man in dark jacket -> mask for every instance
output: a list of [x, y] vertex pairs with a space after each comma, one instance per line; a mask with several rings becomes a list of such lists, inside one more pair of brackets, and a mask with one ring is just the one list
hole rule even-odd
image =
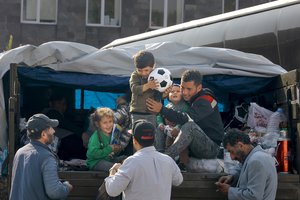
[[182, 125], [181, 130], [174, 143], [166, 151], [167, 154], [174, 158], [187, 148], [189, 151], [191, 156], [203, 159], [211, 159], [216, 158], [219, 152], [219, 147], [222, 141], [224, 134], [222, 121], [215, 98], [210, 90], [202, 88], [202, 76], [200, 72], [196, 70], [186, 70], [181, 77], [181, 90], [184, 100], [189, 103], [190, 107], [187, 113], [174, 111], [165, 107], [159, 102], [147, 98], [147, 105], [149, 110], [155, 113], [159, 113], [170, 121]]
[[12, 173], [11, 190], [9, 199], [12, 200], [38, 200], [61, 199], [65, 199], [73, 187], [73, 186], [66, 181], [60, 183], [57, 170], [58, 168], [57, 158], [47, 145], [53, 143], [54, 131], [53, 127], [58, 127], [58, 120], [50, 119], [43, 114], [35, 114], [27, 121], [27, 134], [30, 139], [30, 143], [19, 149], [14, 157]]

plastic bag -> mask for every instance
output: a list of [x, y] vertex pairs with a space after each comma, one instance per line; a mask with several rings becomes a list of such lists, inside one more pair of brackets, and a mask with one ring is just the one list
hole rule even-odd
[[270, 117], [273, 113], [273, 112], [269, 110], [259, 106], [255, 103], [250, 103], [249, 112], [248, 114], [247, 125], [252, 128], [256, 130], [261, 129], [260, 127], [266, 128]]
[[199, 159], [191, 157], [190, 158], [188, 163], [186, 166], [188, 170], [188, 171], [193, 172], [200, 172], [198, 173], [204, 172], [215, 173], [219, 173], [224, 171], [224, 165], [223, 160], [217, 159]]

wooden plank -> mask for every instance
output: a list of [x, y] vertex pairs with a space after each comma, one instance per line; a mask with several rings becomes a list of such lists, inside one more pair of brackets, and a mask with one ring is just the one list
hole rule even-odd
[[300, 183], [299, 175], [295, 174], [283, 174], [279, 173], [278, 176], [278, 182], [281, 183], [287, 182], [290, 183]]
[[[297, 157], [295, 159], [297, 160], [295, 161], [297, 168], [299, 174], [300, 172], [300, 121], [298, 124], [297, 122], [297, 127], [296, 136], [297, 140], [296, 142], [297, 146], [296, 149], [296, 153]], [[300, 182], [300, 177], [299, 180]]]
[[294, 190], [298, 190], [300, 188], [300, 184], [290, 183], [286, 183], [284, 184], [278, 184], [278, 188], [277, 190], [281, 191], [293, 189]]
[[[177, 187], [172, 187], [172, 200], [191, 200], [195, 199], [200, 200], [225, 200], [226, 198], [220, 193], [216, 192], [216, 188], [214, 184], [222, 174], [214, 173], [183, 173], [184, 179], [183, 184]], [[99, 187], [107, 176], [107, 173], [90, 171], [86, 172], [78, 171], [80, 172], [76, 172], [59, 172], [60, 177], [69, 181], [73, 184], [74, 188], [70, 195], [67, 199], [70, 200], [91, 200], [96, 198], [97, 192]], [[279, 180], [277, 195], [275, 200], [300, 200], [300, 188], [299, 175], [291, 174], [278, 174], [278, 182]]]
[[189, 187], [202, 189], [200, 188], [211, 188], [215, 189], [216, 188], [215, 184], [216, 180], [212, 181], [205, 181], [201, 180], [203, 181], [185, 181], [179, 186], [187, 188]]
[[104, 179], [83, 179], [85, 180], [81, 179], [69, 179], [71, 180], [67, 180], [73, 185], [79, 186], [90, 187], [94, 187], [98, 186], [98, 187], [103, 183]]
[[296, 200], [297, 200], [299, 196], [299, 192], [296, 190], [286, 190], [282, 192], [280, 191], [278, 191], [276, 195], [276, 200], [278, 199], [293, 200], [291, 199]]
[[75, 188], [71, 191], [70, 196], [78, 196], [93, 197], [95, 198], [97, 194], [98, 188], [100, 187], [77, 187]]
[[68, 197], [67, 200], [95, 200], [96, 197], [92, 198], [94, 197]]
[[183, 173], [184, 181], [197, 180], [215, 180], [219, 178], [220, 176], [225, 175], [227, 174], [221, 173], [193, 173], [185, 172], [187, 173]]
[[65, 180], [72, 179], [92, 179], [94, 178], [99, 179], [97, 178], [103, 179], [107, 177], [108, 175], [109, 174], [104, 172], [88, 171], [61, 171], [63, 172], [59, 172], [59, 177], [62, 179], [67, 179]]
[[216, 189], [202, 189], [188, 188], [180, 187], [176, 187], [172, 189], [172, 197], [184, 197], [188, 199], [191, 198], [197, 198], [206, 199], [210, 198], [219, 199], [224, 199], [224, 196], [220, 193], [216, 192]]

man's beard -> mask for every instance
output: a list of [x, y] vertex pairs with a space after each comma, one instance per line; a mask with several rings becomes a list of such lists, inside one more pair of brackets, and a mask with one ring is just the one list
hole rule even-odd
[[242, 151], [237, 152], [238, 154], [238, 159], [237, 159], [240, 163], [244, 163], [244, 161], [245, 161], [248, 154], [247, 154]]
[[47, 139], [49, 140], [45, 143], [48, 145], [53, 143], [54, 139], [54, 135], [47, 134]]

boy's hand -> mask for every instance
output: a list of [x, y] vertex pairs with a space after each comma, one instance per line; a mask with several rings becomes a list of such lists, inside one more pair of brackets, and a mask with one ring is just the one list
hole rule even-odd
[[144, 83], [143, 90], [144, 91], [145, 91], [149, 89], [157, 89], [159, 87], [159, 83], [155, 80], [149, 80], [145, 85]]
[[165, 124], [160, 124], [159, 127], [160, 130], [163, 131], [164, 131], [165, 126], [163, 125]]
[[121, 145], [115, 144], [111, 144], [113, 145], [109, 145], [112, 147], [112, 151], [115, 153], [117, 153], [121, 151], [122, 149]]
[[172, 85], [169, 87], [163, 92], [162, 97], [164, 99], [168, 97], [170, 92], [171, 92], [173, 86]]

